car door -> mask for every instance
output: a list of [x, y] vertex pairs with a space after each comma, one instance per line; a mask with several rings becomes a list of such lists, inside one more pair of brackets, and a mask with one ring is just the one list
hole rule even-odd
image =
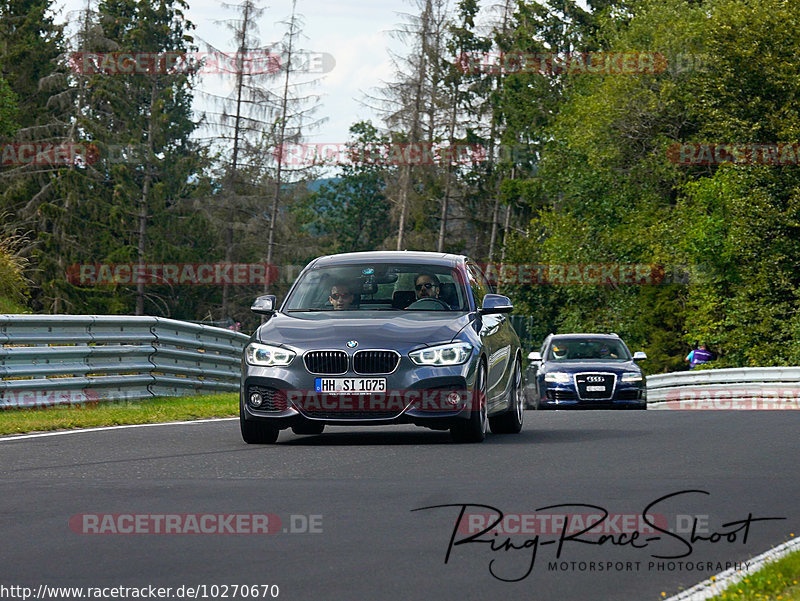
[[[503, 314], [478, 315], [479, 327], [479, 334], [483, 343], [487, 359], [487, 398], [489, 412], [508, 400], [504, 394], [509, 382], [515, 351], [514, 336], [507, 315]], [[475, 299], [476, 307], [480, 308], [486, 294], [490, 293], [491, 289], [483, 274], [477, 266], [470, 262], [467, 266], [469, 280]]]

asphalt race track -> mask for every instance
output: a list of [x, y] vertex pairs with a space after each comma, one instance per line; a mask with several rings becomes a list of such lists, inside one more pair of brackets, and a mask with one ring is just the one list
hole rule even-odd
[[[413, 428], [328, 428], [323, 435], [301, 437], [284, 430], [276, 446], [253, 446], [242, 443], [237, 420], [100, 431], [18, 440], [0, 439], [0, 581], [1, 585], [111, 587], [115, 586], [206, 587], [207, 598], [247, 599], [211, 585], [279, 585], [279, 600], [477, 599], [574, 600], [656, 600], [688, 587], [726, 568], [725, 562], [741, 562], [800, 533], [800, 485], [798, 481], [800, 411], [527, 412], [522, 435], [492, 436], [481, 445], [453, 445], [448, 434]], [[229, 515], [276, 514], [268, 521], [275, 534], [199, 533], [181, 521], [182, 533], [107, 533], [124, 523], [118, 515], [143, 514], [145, 518], [176, 514]], [[509, 547], [506, 534], [476, 536], [490, 542], [453, 545], [446, 565], [448, 546], [476, 534], [491, 509], [466, 508], [460, 531], [453, 531], [462, 504], [481, 504], [505, 512]], [[576, 532], [604, 508], [610, 515], [599, 527], [612, 537]], [[664, 533], [641, 524], [640, 515], [649, 504], [673, 493], [648, 511]], [[87, 522], [84, 514], [115, 514], [98, 535], [102, 517]], [[593, 507], [540, 508], [565, 504], [585, 504]], [[692, 544], [690, 528], [696, 518], [698, 526]], [[411, 510], [436, 505], [455, 506], [415, 511]], [[786, 520], [755, 521], [768, 516]]]

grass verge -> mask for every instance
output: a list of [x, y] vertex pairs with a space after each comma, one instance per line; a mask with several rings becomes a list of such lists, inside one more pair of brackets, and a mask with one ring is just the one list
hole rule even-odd
[[709, 601], [800, 601], [800, 557], [800, 551], [796, 551], [776, 561], [768, 564], [760, 570], [748, 576], [741, 581], [730, 586], [720, 594], [710, 599]]
[[137, 401], [107, 402], [59, 407], [27, 409], [13, 409], [0, 411], [0, 435], [105, 426], [179, 421], [217, 417], [233, 417], [238, 415], [238, 392], [214, 395], [154, 398]]

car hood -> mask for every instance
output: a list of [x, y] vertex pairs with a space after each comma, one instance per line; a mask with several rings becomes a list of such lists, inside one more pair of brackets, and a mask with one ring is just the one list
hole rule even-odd
[[600, 371], [614, 373], [619, 375], [625, 372], [641, 372], [641, 368], [632, 361], [620, 362], [610, 362], [591, 360], [577, 361], [549, 362], [543, 364], [541, 372], [566, 372], [570, 373], [587, 372], [596, 372]]
[[333, 312], [322, 312], [285, 314], [277, 313], [255, 331], [254, 339], [265, 343], [280, 344], [303, 349], [313, 348], [346, 349], [346, 342], [356, 339], [359, 349], [372, 348], [399, 349], [451, 341], [465, 327], [473, 320], [475, 314], [410, 311], [359, 311], [357, 316], [332, 315]]

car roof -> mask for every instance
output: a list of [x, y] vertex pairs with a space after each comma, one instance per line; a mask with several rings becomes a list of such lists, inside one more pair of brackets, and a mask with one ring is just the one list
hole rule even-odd
[[444, 253], [416, 251], [370, 251], [362, 252], [344, 253], [319, 257], [313, 261], [309, 266], [317, 267], [335, 265], [371, 263], [384, 263], [399, 262], [426, 265], [456, 266], [468, 260], [466, 256]]

